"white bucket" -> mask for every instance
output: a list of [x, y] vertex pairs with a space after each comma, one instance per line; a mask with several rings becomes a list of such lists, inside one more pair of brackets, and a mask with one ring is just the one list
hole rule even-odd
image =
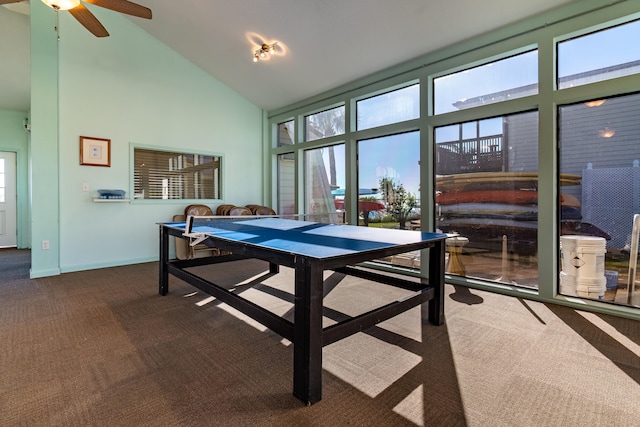
[[[606, 279], [602, 279], [604, 280], [600, 280], [601, 284], [578, 284], [576, 288], [576, 292], [578, 297], [580, 297], [598, 300], [604, 300], [606, 291]], [[584, 279], [578, 278], [578, 281], [584, 280], [586, 281], [593, 280], [595, 279]]]
[[577, 296], [577, 285], [575, 276], [571, 276], [564, 272], [560, 272], [559, 293], [566, 296]]
[[600, 300], [604, 300], [605, 296], [607, 280], [604, 276], [600, 278], [586, 278], [573, 276], [562, 272], [560, 274], [560, 283], [559, 290], [560, 294], [567, 296], [575, 296], [592, 299]]
[[598, 237], [575, 235], [565, 235], [560, 237], [560, 244], [562, 264], [562, 271], [573, 276], [587, 278], [595, 278], [599, 279], [604, 277], [605, 264], [606, 242], [604, 238]]

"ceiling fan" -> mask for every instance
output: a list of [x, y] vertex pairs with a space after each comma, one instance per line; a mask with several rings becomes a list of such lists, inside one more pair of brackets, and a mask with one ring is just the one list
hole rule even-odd
[[[97, 37], [105, 37], [110, 35], [105, 28], [94, 15], [82, 4], [80, 0], [41, 0], [46, 4], [54, 9], [56, 12], [60, 10], [68, 10], [74, 18], [88, 30]], [[147, 19], [152, 19], [152, 11], [148, 8], [126, 0], [83, 0], [84, 2], [125, 14]], [[0, 0], [0, 5], [14, 3], [18, 3], [24, 0]]]

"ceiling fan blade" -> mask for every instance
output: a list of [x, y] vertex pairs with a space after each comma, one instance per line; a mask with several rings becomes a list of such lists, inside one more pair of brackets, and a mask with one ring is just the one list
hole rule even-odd
[[105, 28], [98, 20], [84, 5], [80, 4], [80, 5], [68, 10], [72, 15], [81, 24], [88, 30], [97, 37], [106, 37], [110, 35]]
[[86, 2], [100, 7], [109, 9], [118, 12], [142, 18], [151, 19], [152, 17], [152, 12], [150, 9], [135, 3], [125, 0], [83, 0]]
[[22, 1], [24, 0], [0, 0], [0, 5], [8, 4], [13, 3], [17, 3]]

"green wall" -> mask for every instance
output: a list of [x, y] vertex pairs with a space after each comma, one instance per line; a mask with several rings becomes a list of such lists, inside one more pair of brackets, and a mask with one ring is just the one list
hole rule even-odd
[[[158, 258], [158, 237], [157, 222], [170, 220], [174, 214], [181, 213], [188, 201], [133, 201], [129, 203], [94, 203], [92, 199], [100, 188], [119, 188], [130, 192], [131, 144], [223, 154], [223, 200], [207, 202], [212, 206], [222, 203], [244, 204], [261, 202], [263, 198], [262, 110], [167, 47], [117, 13], [98, 8], [92, 9], [111, 34], [108, 38], [99, 39], [90, 34], [68, 14], [60, 13], [60, 39], [57, 43], [58, 54], [57, 111], [59, 132], [47, 139], [55, 141], [56, 153], [50, 153], [54, 164], [46, 167], [46, 180], [60, 184], [55, 196], [59, 204], [59, 223], [46, 219], [49, 214], [33, 211], [34, 227], [38, 220], [48, 223], [33, 234], [32, 277], [47, 275], [57, 270], [65, 272], [151, 261]], [[79, 136], [111, 139], [111, 167], [83, 166], [79, 164]], [[37, 253], [41, 253], [41, 240], [50, 239], [52, 246], [57, 232], [59, 261], [43, 257], [40, 263]], [[46, 183], [36, 178], [41, 171], [34, 169], [34, 193]], [[53, 11], [45, 7], [43, 11], [53, 18]], [[83, 184], [88, 184], [90, 192], [83, 191]], [[42, 36], [48, 40], [56, 34]]]
[[[59, 184], [58, 173], [59, 169], [58, 158], [58, 129], [57, 84], [58, 74], [56, 33], [52, 30], [56, 19], [51, 14], [51, 10], [41, 2], [33, 2], [30, 7], [31, 27], [31, 136], [30, 164], [31, 192], [30, 206], [31, 216], [31, 258], [31, 278], [59, 274], [59, 203], [58, 198]], [[41, 243], [45, 240], [49, 242], [49, 250], [43, 250]]]

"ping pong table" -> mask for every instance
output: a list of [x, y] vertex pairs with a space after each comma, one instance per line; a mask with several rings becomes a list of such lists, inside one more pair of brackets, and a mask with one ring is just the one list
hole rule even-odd
[[[247, 315], [293, 343], [293, 395], [308, 405], [318, 402], [322, 396], [322, 347], [373, 326], [428, 301], [428, 319], [432, 324], [441, 325], [444, 321], [444, 292], [445, 234], [403, 230], [395, 230], [346, 225], [328, 224], [274, 217], [247, 217], [241, 218], [217, 217], [188, 217], [186, 222], [159, 223], [160, 260], [159, 265], [159, 294], [167, 295], [169, 274], [179, 278]], [[279, 266], [294, 268], [294, 313], [292, 322], [224, 288], [189, 271], [190, 267], [253, 258], [269, 262], [269, 272], [279, 273]], [[357, 316], [323, 327], [323, 273], [326, 269], [410, 291], [409, 295]], [[427, 248], [429, 249], [428, 278], [411, 280], [361, 267], [364, 262]], [[185, 260], [169, 259], [169, 236], [186, 239], [220, 249], [224, 255]]]

